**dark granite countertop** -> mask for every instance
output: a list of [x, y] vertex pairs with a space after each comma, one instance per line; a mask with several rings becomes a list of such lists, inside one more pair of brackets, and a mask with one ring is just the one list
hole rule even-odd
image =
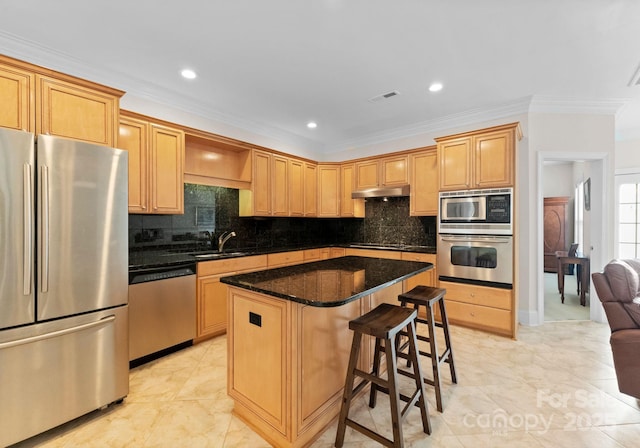
[[285, 267], [265, 270], [221, 278], [221, 282], [237, 287], [296, 302], [318, 307], [329, 307], [340, 306], [433, 268], [432, 263], [382, 259], [367, 257], [348, 256]]
[[[215, 251], [188, 251], [169, 249], [158, 249], [156, 250], [148, 250], [137, 252], [130, 252], [129, 257], [129, 269], [132, 270], [156, 267], [165, 267], [174, 266], [201, 261], [209, 261], [210, 259], [197, 257], [200, 255], [215, 253]], [[327, 247], [358, 248], [376, 250], [384, 250], [436, 254], [436, 248], [432, 246], [389, 245], [374, 243], [353, 243], [349, 244], [341, 244], [295, 247], [265, 248], [246, 248], [232, 249], [215, 259], [224, 259], [244, 256], [248, 256], [302, 250]]]

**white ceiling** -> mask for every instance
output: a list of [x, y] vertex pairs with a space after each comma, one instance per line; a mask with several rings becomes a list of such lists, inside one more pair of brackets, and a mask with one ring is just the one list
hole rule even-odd
[[[83, 0], [16, 0], [0, 2], [0, 49], [2, 53], [119, 88], [137, 96], [264, 135], [304, 142], [320, 151], [331, 152], [437, 126], [459, 117], [488, 111], [557, 106], [569, 111], [617, 111], [616, 128], [618, 135], [640, 135], [640, 86], [629, 85], [640, 63], [640, 0], [293, 0], [183, 0], [179, 2], [144, 0], [87, 1]], [[200, 75], [193, 82], [182, 79], [178, 73], [187, 66]], [[374, 103], [367, 99], [396, 89], [401, 95]], [[435, 94], [428, 91], [429, 83], [441, 81], [445, 89]], [[306, 129], [309, 119], [318, 122], [317, 130]]]

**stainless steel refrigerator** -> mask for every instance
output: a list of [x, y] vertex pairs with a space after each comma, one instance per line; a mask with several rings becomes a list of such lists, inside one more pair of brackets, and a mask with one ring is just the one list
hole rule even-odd
[[36, 143], [33, 134], [0, 128], [0, 447], [12, 444], [119, 400], [128, 395], [128, 262], [127, 171], [128, 159], [126, 151], [48, 136], [38, 136]]

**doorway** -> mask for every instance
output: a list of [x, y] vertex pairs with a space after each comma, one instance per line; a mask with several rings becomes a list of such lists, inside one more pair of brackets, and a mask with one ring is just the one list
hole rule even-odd
[[[589, 211], [585, 212], [583, 222], [583, 238], [584, 242], [582, 250], [590, 258], [592, 271], [601, 269], [604, 264], [604, 259], [607, 255], [603, 247], [605, 240], [605, 230], [608, 224], [605, 219], [604, 205], [609, 183], [605, 181], [607, 158], [607, 153], [562, 153], [540, 151], [538, 155], [537, 173], [539, 181], [537, 195], [538, 212], [537, 245], [538, 250], [537, 277], [537, 307], [538, 325], [544, 324], [545, 318], [545, 275], [543, 265], [544, 256], [543, 215], [544, 187], [544, 171], [545, 163], [583, 163], [585, 175], [583, 181], [590, 179], [591, 194], [590, 198]], [[588, 319], [604, 323], [604, 312], [591, 287], [590, 290]]]

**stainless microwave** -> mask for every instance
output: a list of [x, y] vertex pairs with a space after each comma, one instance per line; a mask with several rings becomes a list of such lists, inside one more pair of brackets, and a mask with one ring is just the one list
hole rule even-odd
[[503, 188], [501, 189], [467, 190], [463, 191], [441, 192], [439, 196], [439, 233], [466, 234], [490, 234], [513, 235], [513, 188]]

